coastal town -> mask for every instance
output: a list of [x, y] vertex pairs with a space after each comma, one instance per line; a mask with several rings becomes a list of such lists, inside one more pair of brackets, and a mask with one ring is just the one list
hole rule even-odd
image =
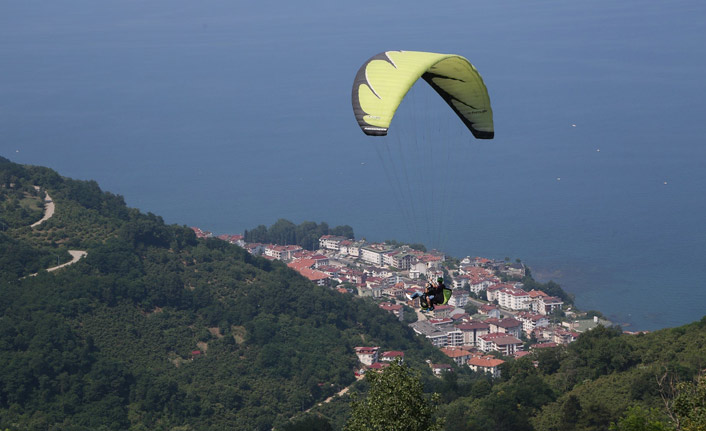
[[[415, 333], [426, 338], [459, 366], [466, 366], [475, 371], [499, 377], [502, 365], [508, 358], [525, 356], [534, 350], [570, 344], [583, 332], [600, 325], [609, 326], [613, 323], [596, 316], [589, 316], [564, 303], [560, 298], [535, 289], [526, 290], [522, 282], [528, 270], [522, 262], [474, 257], [451, 259], [443, 252], [418, 250], [408, 245], [369, 242], [332, 235], [320, 236], [318, 250], [313, 251], [294, 245], [247, 243], [242, 235], [219, 235], [219, 239], [238, 245], [253, 254], [272, 260], [280, 260], [316, 285], [331, 287], [341, 293], [373, 298], [382, 309], [409, 324]], [[404, 360], [404, 351], [383, 351], [379, 346], [359, 346], [354, 350], [362, 367], [355, 373], [360, 376], [368, 370], [379, 370], [395, 360]], [[420, 308], [419, 298], [409, 299], [414, 293], [422, 293], [429, 282], [441, 277], [453, 293], [447, 303], [428, 311]], [[435, 375], [452, 370], [449, 364], [437, 364], [427, 361]], [[217, 237], [194, 226], [194, 231], [199, 238]]]

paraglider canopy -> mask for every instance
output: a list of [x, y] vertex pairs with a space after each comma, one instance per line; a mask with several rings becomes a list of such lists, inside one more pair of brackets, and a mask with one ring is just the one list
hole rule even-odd
[[477, 139], [492, 139], [494, 135], [493, 116], [487, 89], [478, 71], [467, 59], [458, 55], [411, 51], [386, 51], [372, 57], [362, 65], [355, 77], [352, 93], [352, 103], [354, 112], [359, 125], [365, 134], [375, 136], [385, 136], [396, 110], [409, 90], [421, 76], [448, 104]]

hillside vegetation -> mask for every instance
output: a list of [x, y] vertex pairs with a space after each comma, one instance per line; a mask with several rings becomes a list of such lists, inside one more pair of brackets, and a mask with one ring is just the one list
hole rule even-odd
[[[706, 389], [694, 383], [706, 365], [706, 320], [642, 335], [626, 335], [618, 328], [599, 328], [585, 334], [569, 346], [538, 351], [523, 358], [505, 362], [501, 380], [493, 380], [460, 367], [440, 378], [432, 377], [424, 361], [451, 362], [374, 302], [313, 285], [280, 262], [255, 257], [238, 247], [216, 239], [198, 240], [186, 226], [166, 225], [160, 217], [126, 207], [122, 197], [102, 191], [95, 182], [68, 179], [47, 168], [18, 165], [0, 157], [0, 288], [0, 429], [125, 430], [250, 430], [341, 429], [349, 418], [349, 396], [321, 405], [316, 404], [354, 382], [355, 346], [365, 345], [405, 351], [405, 364], [421, 372], [424, 391], [439, 393], [438, 411], [446, 430], [619, 430], [704, 429], [699, 415], [706, 411]], [[47, 190], [56, 204], [56, 215], [35, 228], [28, 227], [41, 218], [41, 198]], [[86, 258], [51, 274], [44, 269], [69, 260], [67, 249], [87, 250]], [[351, 392], [364, 395], [369, 385], [365, 380], [353, 385]]]
[[[122, 197], [101, 191], [96, 183], [67, 179], [46, 168], [20, 166], [3, 159], [0, 163], [0, 194], [5, 202], [13, 192], [36, 185], [49, 191], [57, 206], [56, 215], [35, 229], [27, 227], [42, 216], [32, 212], [13, 218], [12, 226], [0, 233], [1, 285], [0, 296], [0, 428], [37, 429], [58, 426], [62, 429], [170, 429], [180, 425], [192, 429], [268, 429], [354, 382], [355, 345], [378, 345], [391, 350], [406, 350], [412, 363], [421, 364], [424, 357], [440, 355], [389, 314], [368, 301], [358, 300], [310, 283], [283, 264], [252, 256], [240, 248], [216, 239], [198, 241], [189, 227], [165, 225], [160, 217], [125, 207]], [[55, 264], [45, 259], [69, 248], [87, 250], [87, 257], [65, 269], [51, 273], [39, 270]], [[19, 278], [38, 271], [37, 277]]]

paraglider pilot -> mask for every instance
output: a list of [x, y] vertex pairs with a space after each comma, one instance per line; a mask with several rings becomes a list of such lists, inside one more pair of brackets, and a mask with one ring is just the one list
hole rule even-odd
[[443, 291], [445, 287], [442, 277], [438, 277], [435, 283], [430, 281], [425, 290], [423, 294], [416, 291], [413, 295], [406, 296], [411, 300], [421, 296], [423, 299], [429, 306], [428, 310], [431, 311], [435, 308], [434, 303], [443, 303]]

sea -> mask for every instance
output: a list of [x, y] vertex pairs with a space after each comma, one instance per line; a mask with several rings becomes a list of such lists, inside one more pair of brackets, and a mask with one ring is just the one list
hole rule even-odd
[[[706, 3], [697, 0], [493, 1], [360, 0], [356, 2], [306, 1], [68, 0], [60, 2], [0, 0], [0, 155], [18, 163], [47, 166], [68, 177], [97, 181], [103, 189], [124, 196], [128, 205], [162, 216], [166, 222], [233, 234], [281, 219], [353, 226], [357, 238], [423, 243], [452, 255], [518, 259], [530, 266], [536, 279], [558, 281], [582, 310], [598, 310], [628, 330], [656, 330], [700, 320], [706, 313], [706, 47]], [[366, 59], [385, 50], [412, 50], [460, 54], [477, 66], [492, 100], [496, 135], [491, 141], [474, 140], [444, 103], [422, 84], [415, 86], [402, 103], [386, 138], [370, 138], [359, 131], [350, 102], [353, 77]]]

